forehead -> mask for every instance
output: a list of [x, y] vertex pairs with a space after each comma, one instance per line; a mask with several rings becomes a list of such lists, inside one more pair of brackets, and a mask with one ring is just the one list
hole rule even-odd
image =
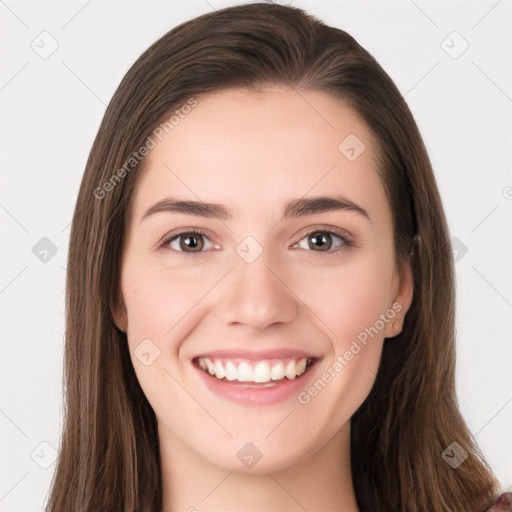
[[219, 92], [196, 98], [197, 105], [180, 116], [179, 121], [168, 133], [164, 133], [149, 152], [143, 174], [134, 198], [134, 215], [139, 215], [152, 203], [171, 195], [208, 202], [218, 202], [232, 205], [234, 210], [243, 210], [244, 205], [260, 204], [264, 208], [272, 208], [290, 198], [330, 193], [351, 194], [353, 200], [382, 201], [384, 192], [378, 175], [376, 152], [370, 131], [357, 113], [344, 102], [322, 92], [275, 88], [257, 92], [238, 89]]

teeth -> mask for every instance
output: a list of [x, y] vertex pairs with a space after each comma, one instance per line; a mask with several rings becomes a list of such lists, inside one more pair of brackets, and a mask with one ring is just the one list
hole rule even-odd
[[291, 361], [290, 361], [286, 367], [285, 372], [287, 378], [291, 380], [293, 380], [296, 376], [296, 370], [295, 361], [293, 360]]
[[205, 361], [207, 368], [208, 372], [212, 375], [214, 374], [214, 366], [211, 360], [207, 359], [205, 359]]
[[237, 369], [234, 363], [230, 361], [228, 361], [225, 368], [226, 378], [227, 380], [231, 381], [236, 380], [237, 374]]
[[225, 377], [225, 371], [223, 365], [219, 362], [221, 361], [217, 361], [214, 365], [215, 376], [219, 379], [221, 379]]
[[244, 362], [243, 362], [239, 364], [237, 374], [237, 380], [243, 382], [248, 382], [253, 380], [253, 372], [251, 367], [248, 363]]
[[296, 363], [296, 375], [299, 376], [303, 374], [305, 372], [306, 368], [307, 360], [304, 358], [303, 358]]
[[284, 379], [292, 380], [301, 375], [305, 372], [308, 366], [312, 362], [309, 358], [292, 359], [286, 364], [282, 361], [277, 360], [271, 361], [265, 360], [259, 361], [253, 366], [254, 362], [241, 360], [237, 365], [234, 361], [228, 360], [224, 363], [220, 360], [213, 361], [208, 358], [200, 357], [198, 363], [201, 369], [220, 380], [224, 379], [231, 381], [262, 383], [267, 383]]
[[271, 373], [270, 366], [266, 361], [261, 361], [255, 366], [253, 374], [253, 378], [254, 382], [268, 382], [271, 380], [270, 375]]
[[284, 378], [285, 374], [285, 369], [284, 364], [281, 362], [271, 367], [271, 376], [272, 380], [280, 380]]

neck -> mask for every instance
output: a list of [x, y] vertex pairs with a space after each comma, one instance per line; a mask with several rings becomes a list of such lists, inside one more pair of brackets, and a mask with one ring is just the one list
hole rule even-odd
[[323, 446], [294, 464], [278, 471], [261, 471], [257, 473], [244, 473], [228, 468], [217, 466], [172, 436], [164, 435], [160, 432], [160, 443], [162, 472], [163, 512], [210, 512], [222, 510], [224, 512], [266, 512], [289, 511], [358, 512], [352, 481], [350, 462], [350, 425], [348, 424]]

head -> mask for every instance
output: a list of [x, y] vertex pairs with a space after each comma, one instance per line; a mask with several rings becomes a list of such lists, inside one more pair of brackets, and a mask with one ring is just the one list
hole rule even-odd
[[[350, 435], [353, 483], [361, 510], [481, 510], [491, 501], [494, 482], [457, 409], [454, 375], [454, 273], [448, 230], [430, 162], [412, 114], [392, 81], [368, 52], [346, 33], [326, 25], [298, 9], [270, 4], [251, 4], [220, 10], [178, 26], [152, 45], [128, 71], [109, 105], [90, 154], [77, 201], [70, 239], [67, 288], [66, 371], [67, 411], [60, 457], [50, 506], [59, 511], [71, 503], [80, 510], [96, 510], [122, 503], [125, 510], [157, 510], [161, 501], [159, 436], [186, 442], [199, 455], [230, 469], [242, 470], [235, 454], [243, 442], [261, 438], [284, 417], [278, 405], [249, 407], [237, 417], [237, 405], [213, 400], [213, 420], [190, 398], [202, 390], [196, 380], [198, 357], [213, 351], [294, 346], [314, 359], [317, 368], [337, 375], [321, 392], [297, 395], [295, 420], [261, 442], [261, 471], [271, 471], [292, 465], [337, 435]], [[216, 218], [194, 218], [150, 207], [168, 198], [227, 206]], [[306, 208], [305, 202], [287, 209], [289, 200], [314, 198], [332, 196], [345, 202], [342, 210], [317, 210], [316, 216], [285, 215]], [[184, 249], [177, 235], [196, 225], [205, 233], [211, 252], [184, 256], [174, 251]], [[335, 256], [312, 251], [310, 226], [316, 233], [339, 229], [326, 243], [342, 244]], [[455, 440], [470, 454], [456, 472], [442, 459], [441, 452]], [[151, 364], [146, 366], [136, 354], [143, 340], [147, 340]], [[355, 356], [339, 370], [333, 364], [349, 350]], [[284, 439], [293, 441], [286, 453], [278, 449]], [[246, 244], [252, 257], [243, 259], [240, 249]], [[363, 342], [360, 334], [373, 327], [372, 336]], [[203, 442], [205, 429], [217, 443]], [[71, 485], [74, 501], [64, 501]]]

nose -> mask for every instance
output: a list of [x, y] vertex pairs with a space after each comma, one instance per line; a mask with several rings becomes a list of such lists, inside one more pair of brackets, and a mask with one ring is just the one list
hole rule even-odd
[[248, 263], [241, 258], [235, 262], [235, 266], [228, 277], [228, 282], [221, 296], [216, 308], [217, 315], [221, 316], [226, 325], [241, 324], [256, 330], [263, 330], [274, 324], [280, 323], [285, 324], [293, 322], [297, 315], [301, 301], [294, 295], [291, 283], [287, 277], [288, 273], [264, 252], [255, 261]]

